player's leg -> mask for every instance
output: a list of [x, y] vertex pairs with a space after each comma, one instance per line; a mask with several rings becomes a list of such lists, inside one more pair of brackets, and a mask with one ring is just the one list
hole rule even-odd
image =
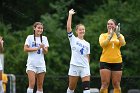
[[121, 89], [120, 85], [122, 74], [122, 63], [117, 63], [119, 64], [114, 64], [112, 74], [112, 84], [114, 88], [114, 92], [112, 93], [121, 93]]
[[79, 76], [70, 76], [69, 74], [69, 86], [67, 90], [67, 93], [74, 93], [75, 88], [76, 89], [78, 78], [79, 80]]
[[26, 70], [27, 76], [28, 74], [28, 79], [29, 85], [27, 89], [27, 93], [33, 93], [33, 91], [35, 83], [35, 77], [36, 73], [34, 72], [36, 72], [35, 68], [30, 66], [31, 67], [27, 66]]
[[90, 93], [90, 76], [86, 76], [82, 78], [82, 83], [83, 89], [83, 93]]
[[46, 68], [44, 67], [41, 67], [37, 68], [37, 73], [36, 77], [37, 81], [37, 92], [35, 93], [43, 93], [43, 84], [46, 71]]
[[69, 71], [68, 76], [69, 74], [69, 85], [67, 91], [67, 93], [74, 93], [75, 88], [76, 89], [78, 78], [79, 80], [79, 76], [78, 67], [73, 65], [70, 65]]
[[108, 89], [110, 82], [111, 75], [111, 71], [108, 63], [106, 63], [102, 62], [104, 63], [100, 62], [100, 72], [101, 80], [101, 84], [100, 93], [108, 93]]
[[112, 84], [114, 88], [114, 93], [121, 93], [121, 89], [120, 85], [122, 73], [122, 71], [113, 71], [112, 74]]
[[83, 93], [90, 93], [90, 67], [81, 67], [81, 74], [80, 74], [82, 81]]
[[37, 92], [35, 93], [43, 93], [43, 85], [45, 74], [45, 72], [41, 72], [43, 73], [40, 73], [36, 75], [37, 81]]

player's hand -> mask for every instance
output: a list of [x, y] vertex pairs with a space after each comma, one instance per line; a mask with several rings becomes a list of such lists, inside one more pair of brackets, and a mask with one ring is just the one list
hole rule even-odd
[[44, 48], [44, 44], [42, 42], [40, 45], [40, 48]]
[[108, 40], [112, 40], [111, 39], [113, 36], [114, 32], [112, 28], [111, 27], [110, 32], [108, 36]]
[[118, 26], [117, 24], [115, 32], [118, 38], [120, 37], [120, 23], [118, 23]]
[[69, 9], [69, 14], [71, 15], [75, 14], [75, 12], [72, 8], [70, 11]]

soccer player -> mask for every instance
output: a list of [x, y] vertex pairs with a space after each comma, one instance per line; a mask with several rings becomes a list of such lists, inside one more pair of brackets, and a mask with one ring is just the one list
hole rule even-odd
[[113, 19], [109, 19], [111, 20], [108, 20], [107, 24], [107, 28], [108, 32], [106, 33], [102, 33], [99, 38], [99, 41], [100, 45], [102, 48], [103, 49], [102, 52], [100, 59], [100, 70], [101, 82], [101, 86], [100, 93], [108, 93], [108, 88], [110, 83], [110, 79], [112, 80], [112, 84], [114, 89], [113, 92], [114, 93], [121, 93], [121, 89], [120, 85], [122, 74], [122, 57], [121, 53], [120, 48], [126, 44], [124, 37], [121, 33], [120, 35], [120, 24], [117, 25], [116, 21]]
[[[4, 93], [2, 82], [2, 73], [3, 69], [1, 59], [0, 60], [0, 93]], [[2, 53], [4, 49], [3, 46], [3, 42], [4, 42], [2, 37], [0, 35], [0, 53]]]
[[90, 68], [89, 64], [90, 58], [89, 56], [90, 52], [90, 44], [86, 41], [84, 40], [85, 30], [85, 26], [82, 24], [78, 24], [76, 27], [76, 32], [77, 36], [76, 38], [72, 31], [71, 26], [72, 22], [71, 24], [73, 14], [75, 14], [75, 12], [72, 8], [70, 11], [69, 9], [69, 13], [67, 23], [67, 30], [69, 41], [70, 41], [71, 51], [72, 52], [71, 57], [69, 72], [68, 71], [69, 79], [69, 85], [67, 91], [67, 93], [74, 93], [75, 88], [76, 89], [78, 78], [81, 77], [82, 81], [83, 89], [83, 93], [90, 93]]
[[27, 65], [26, 72], [28, 76], [29, 81], [29, 85], [27, 91], [27, 93], [33, 93], [34, 85], [35, 85], [35, 81], [37, 81], [37, 92], [35, 93], [43, 93], [43, 83], [46, 70], [46, 67], [44, 57], [44, 53], [45, 55], [48, 51], [48, 49], [49, 45], [48, 40], [46, 36], [42, 36], [43, 30], [43, 24], [40, 22], [35, 22], [33, 26], [34, 34], [32, 35], [28, 35], [28, 37], [26, 39], [24, 47], [24, 51], [27, 52], [28, 52], [28, 57], [26, 67]]

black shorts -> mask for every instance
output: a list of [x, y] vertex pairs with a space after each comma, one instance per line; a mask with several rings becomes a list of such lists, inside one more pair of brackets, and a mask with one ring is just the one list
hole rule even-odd
[[122, 68], [122, 63], [112, 63], [100, 62], [100, 69], [108, 69], [112, 71], [122, 71], [123, 67]]

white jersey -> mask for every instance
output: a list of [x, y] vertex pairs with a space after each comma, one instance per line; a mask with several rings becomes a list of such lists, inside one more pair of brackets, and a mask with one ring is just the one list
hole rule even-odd
[[[42, 48], [37, 51], [32, 52], [28, 52], [28, 57], [26, 66], [30, 66], [41, 67], [45, 67], [45, 63], [44, 56], [42, 49]], [[35, 49], [35, 47], [39, 47], [40, 43], [41, 45], [41, 41], [40, 37], [35, 37], [36, 41], [36, 46], [35, 46], [34, 35], [28, 35], [27, 39], [26, 37], [25, 45], [27, 45], [32, 48], [34, 47]], [[46, 46], [44, 47], [49, 47], [49, 45], [47, 37], [43, 36], [42, 37], [42, 43]]]
[[69, 32], [71, 33], [68, 33], [68, 37], [70, 42], [71, 50], [72, 53], [71, 58], [70, 64], [83, 67], [89, 67], [89, 61], [87, 55], [90, 54], [90, 45], [87, 41], [79, 39], [79, 38], [74, 36], [73, 32]]

